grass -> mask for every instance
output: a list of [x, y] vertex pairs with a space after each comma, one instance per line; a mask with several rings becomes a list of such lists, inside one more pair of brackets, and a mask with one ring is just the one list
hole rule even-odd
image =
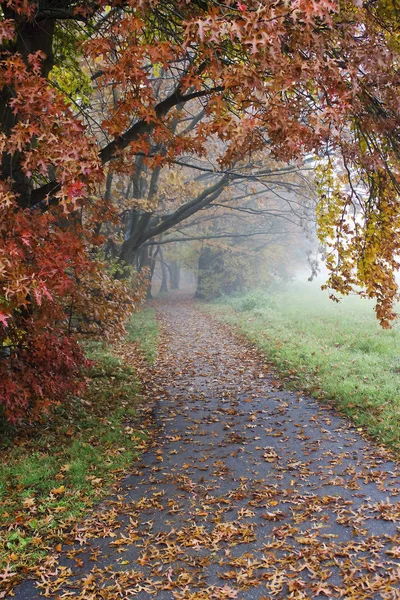
[[158, 326], [155, 317], [155, 309], [145, 308], [136, 313], [127, 326], [127, 340], [128, 342], [132, 341], [138, 343], [147, 361], [151, 364], [153, 364], [156, 355], [158, 332]]
[[[98, 342], [86, 343], [86, 353], [94, 363], [87, 374], [88, 386], [82, 398], [74, 398], [58, 407], [46, 421], [19, 434], [0, 450], [0, 573], [8, 564], [12, 574], [31, 571], [47, 553], [46, 548], [61, 542], [73, 523], [110, 491], [110, 487], [139, 456], [145, 446], [148, 435], [139, 419], [140, 389], [132, 367], [113, 354], [111, 349]], [[143, 352], [149, 359], [154, 360], [157, 342], [157, 328], [154, 311], [146, 310], [133, 316], [128, 329], [127, 341], [143, 343]]]
[[276, 292], [257, 292], [237, 297], [225, 298], [210, 306], [211, 310], [221, 319], [229, 322], [262, 350], [268, 359], [275, 364], [289, 386], [305, 390], [313, 396], [330, 400], [358, 426], [364, 428], [377, 440], [395, 449], [400, 450], [400, 325], [395, 323], [391, 330], [382, 330], [375, 318], [373, 302], [356, 297], [345, 298], [338, 304], [333, 302], [314, 285], [298, 284]]

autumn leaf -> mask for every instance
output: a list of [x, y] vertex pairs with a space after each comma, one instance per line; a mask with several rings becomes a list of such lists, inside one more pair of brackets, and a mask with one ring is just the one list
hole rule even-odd
[[66, 490], [65, 486], [61, 485], [63, 486], [61, 486], [57, 488], [53, 488], [51, 489], [51, 493], [56, 496], [59, 496], [64, 494]]

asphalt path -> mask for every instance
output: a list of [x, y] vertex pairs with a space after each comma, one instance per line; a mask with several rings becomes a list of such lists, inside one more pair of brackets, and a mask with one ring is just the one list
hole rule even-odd
[[190, 302], [159, 303], [158, 310], [169, 343], [157, 362], [153, 396], [147, 385], [147, 402], [155, 402], [155, 420], [159, 428], [154, 445], [121, 483], [118, 493], [106, 500], [75, 530], [73, 544], [50, 554], [38, 581], [25, 581], [15, 589], [15, 600], [32, 600], [44, 597], [94, 599], [156, 598], [162, 600], [244, 599], [248, 600], [344, 598], [348, 600], [379, 599], [400, 599], [400, 468], [387, 451], [364, 439], [359, 431], [332, 410], [303, 395], [284, 390], [258, 353]]

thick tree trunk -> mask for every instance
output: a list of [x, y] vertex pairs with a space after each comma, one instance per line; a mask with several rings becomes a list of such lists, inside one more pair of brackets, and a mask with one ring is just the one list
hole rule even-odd
[[168, 272], [166, 264], [164, 260], [163, 254], [161, 248], [160, 248], [158, 256], [159, 256], [161, 268], [162, 278], [161, 282], [160, 293], [167, 293], [168, 291]]
[[146, 298], [148, 299], [152, 298], [152, 281], [155, 269], [156, 259], [160, 248], [156, 248], [149, 246], [145, 246], [140, 248], [136, 255], [136, 267], [138, 272], [142, 271], [146, 267], [149, 271], [149, 277], [147, 289], [146, 294]]
[[167, 269], [164, 263], [161, 263], [162, 277], [161, 285], [160, 289], [160, 293], [168, 293], [169, 289], [168, 288], [168, 276]]
[[213, 257], [213, 251], [208, 247], [203, 247], [200, 253], [198, 261], [198, 272], [197, 287], [195, 295], [195, 298], [202, 299], [207, 299], [207, 282], [206, 282], [208, 270]]
[[180, 268], [179, 264], [177, 260], [174, 260], [169, 263], [169, 267], [170, 279], [171, 289], [176, 290], [178, 290], [180, 285]]
[[141, 238], [147, 227], [151, 218], [151, 213], [142, 213], [135, 211], [131, 211], [129, 227], [129, 233], [126, 235], [125, 240], [122, 245], [119, 259], [121, 263], [128, 265], [134, 265], [138, 254], [140, 257], [141, 251], [146, 252], [146, 247], [145, 246], [141, 248]]
[[[5, 3], [1, 3], [5, 19], [12, 19], [16, 25], [16, 37], [15, 42], [12, 46], [0, 47], [0, 59], [5, 55], [18, 53], [29, 68], [28, 56], [38, 51], [42, 52], [45, 57], [41, 66], [41, 75], [46, 79], [53, 65], [53, 40], [55, 24], [55, 20], [48, 17], [43, 19], [38, 16], [35, 20], [29, 21], [17, 13]], [[5, 153], [1, 158], [1, 179], [10, 179], [12, 190], [16, 194], [18, 203], [21, 208], [27, 208], [31, 206], [32, 183], [31, 178], [27, 177], [22, 169], [20, 152], [16, 152], [12, 155]], [[6, 85], [0, 91], [0, 112], [2, 116], [2, 132], [8, 136], [17, 123], [18, 119], [10, 105], [10, 101], [15, 95], [15, 91], [12, 86]]]
[[[143, 243], [145, 234], [149, 227], [152, 216], [152, 212], [144, 212], [135, 208], [131, 210], [125, 232], [125, 238], [121, 248], [120, 261], [125, 264], [132, 265], [134, 264], [135, 257]], [[147, 180], [147, 167], [142, 156], [139, 156], [136, 161], [136, 170], [135, 174], [132, 178], [132, 198], [139, 199], [147, 197], [147, 201], [151, 201], [157, 191], [157, 187], [161, 169], [157, 168], [153, 170], [149, 183]]]

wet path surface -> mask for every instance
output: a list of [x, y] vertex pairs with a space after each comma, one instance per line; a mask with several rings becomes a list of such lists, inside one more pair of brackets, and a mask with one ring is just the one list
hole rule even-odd
[[58, 555], [50, 556], [39, 582], [26, 581], [14, 592], [17, 600], [40, 598], [45, 595], [91, 599], [144, 598], [201, 600], [206, 599], [276, 599], [340, 598], [359, 600], [373, 598], [400, 599], [400, 465], [388, 460], [386, 452], [363, 440], [351, 425], [313, 400], [275, 387], [257, 353], [238, 342], [226, 328], [218, 325], [187, 302], [158, 306], [168, 335], [168, 349], [156, 366], [159, 401], [156, 408], [156, 419], [162, 427], [156, 444], [133, 468], [133, 472], [121, 484], [119, 494], [103, 503], [98, 512], [84, 521], [75, 535], [75, 543]]

